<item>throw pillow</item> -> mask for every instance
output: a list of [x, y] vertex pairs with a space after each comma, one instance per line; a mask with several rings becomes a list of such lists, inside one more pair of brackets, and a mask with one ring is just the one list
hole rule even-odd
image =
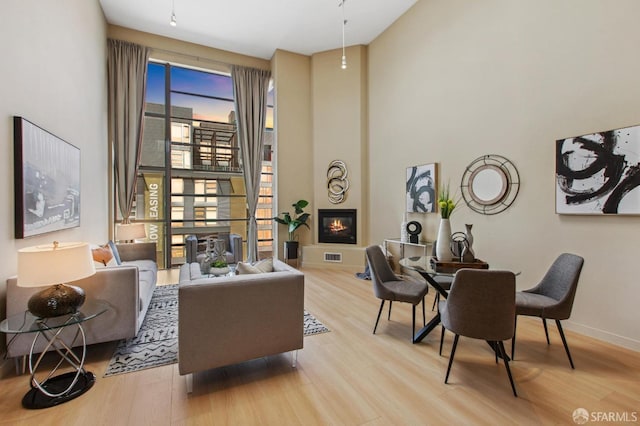
[[118, 265], [109, 244], [106, 244], [102, 246], [96, 246], [92, 247], [92, 254], [95, 266], [98, 268], [103, 268], [109, 266], [116, 266]]
[[111, 240], [109, 240], [108, 243], [109, 247], [110, 247], [115, 260], [117, 264], [117, 265], [121, 265], [122, 263], [116, 244]]
[[268, 258], [255, 263], [253, 265], [249, 263], [239, 262], [237, 265], [236, 270], [238, 274], [255, 274], [262, 273], [273, 272], [273, 262], [272, 258]]

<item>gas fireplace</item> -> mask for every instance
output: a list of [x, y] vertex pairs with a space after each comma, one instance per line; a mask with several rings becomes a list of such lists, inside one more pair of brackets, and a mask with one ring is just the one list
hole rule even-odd
[[357, 209], [318, 209], [318, 235], [319, 243], [357, 244]]

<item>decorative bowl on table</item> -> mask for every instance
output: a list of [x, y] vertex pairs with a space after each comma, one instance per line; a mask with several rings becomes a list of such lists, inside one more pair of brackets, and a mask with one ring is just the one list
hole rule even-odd
[[209, 270], [209, 274], [212, 275], [219, 276], [228, 274], [230, 272], [230, 268], [228, 267], [211, 267]]

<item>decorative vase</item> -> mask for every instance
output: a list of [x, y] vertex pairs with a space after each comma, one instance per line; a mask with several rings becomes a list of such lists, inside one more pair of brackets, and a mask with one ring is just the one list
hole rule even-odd
[[469, 249], [472, 249], [474, 238], [471, 231], [473, 225], [471, 224], [465, 224], [466, 232], [465, 230], [466, 237], [468, 244]]
[[409, 242], [409, 236], [408, 232], [406, 228], [408, 223], [406, 219], [402, 221], [401, 225], [400, 238], [401, 242], [405, 243]]
[[473, 251], [466, 241], [463, 249], [461, 257], [461, 261], [467, 263], [471, 263], [475, 262], [475, 255]]
[[436, 244], [436, 256], [439, 261], [450, 262], [453, 258], [451, 251], [451, 226], [450, 222], [448, 218], [442, 218], [440, 222]]
[[471, 232], [472, 224], [465, 224], [466, 232], [465, 230], [466, 239], [466, 243], [462, 255], [462, 261], [465, 262], [470, 263], [475, 261], [475, 253], [472, 246], [473, 244], [473, 236]]

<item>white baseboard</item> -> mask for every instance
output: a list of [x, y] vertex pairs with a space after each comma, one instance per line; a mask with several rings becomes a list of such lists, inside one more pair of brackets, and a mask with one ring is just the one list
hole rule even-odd
[[606, 331], [567, 320], [563, 322], [563, 328], [609, 343], [632, 350], [640, 352], [640, 341], [632, 339]]

